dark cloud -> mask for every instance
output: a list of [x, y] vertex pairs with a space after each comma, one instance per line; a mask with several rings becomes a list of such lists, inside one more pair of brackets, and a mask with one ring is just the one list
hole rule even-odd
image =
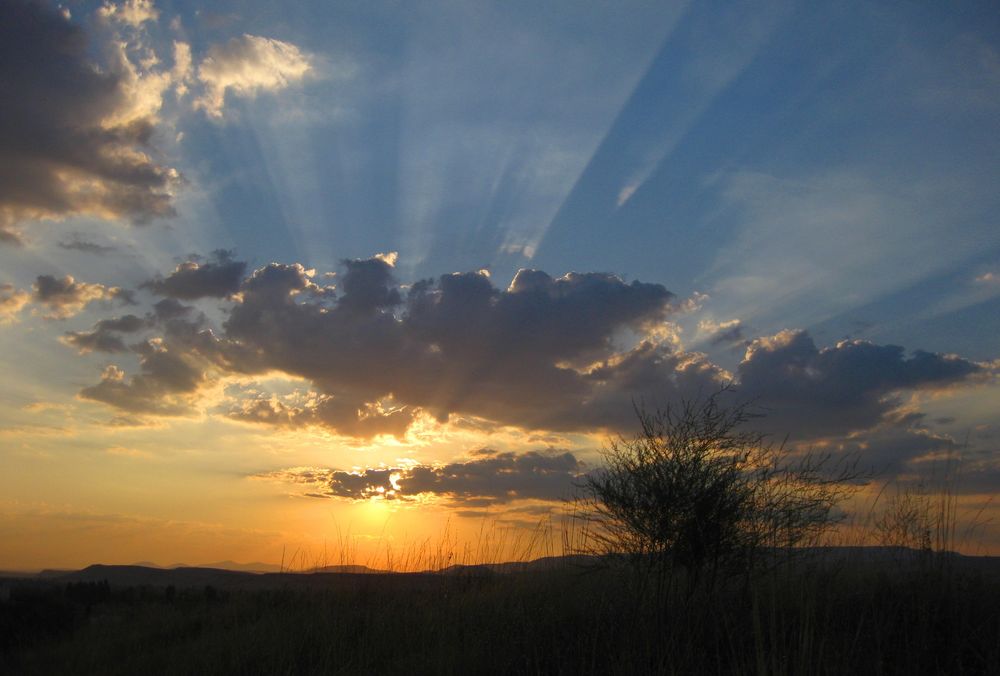
[[32, 301], [46, 308], [48, 312], [47, 317], [59, 319], [67, 318], [81, 311], [89, 303], [96, 300], [124, 299], [126, 303], [132, 300], [130, 294], [117, 287], [107, 287], [103, 285], [79, 282], [69, 275], [60, 278], [50, 275], [39, 275], [33, 285]]
[[92, 49], [83, 30], [45, 3], [20, 0], [0, 2], [0, 144], [0, 240], [10, 243], [20, 241], [14, 226], [26, 220], [87, 214], [107, 218], [127, 218], [136, 223], [174, 214], [170, 191], [178, 176], [176, 171], [156, 164], [148, 155], [157, 105], [139, 105], [133, 79], [121, 63], [94, 64], [91, 57], [101, 51]]
[[308, 469], [288, 470], [259, 476], [323, 487], [322, 495], [359, 500], [375, 497], [404, 500], [426, 495], [443, 498], [452, 504], [468, 507], [481, 507], [523, 500], [558, 501], [570, 498], [585, 469], [583, 465], [572, 453], [551, 451], [518, 453], [490, 451], [478, 454], [472, 459], [441, 465], [417, 465], [395, 468], [370, 468], [360, 472]]
[[[989, 459], [979, 459], [956, 466], [953, 459], [950, 469], [946, 460], [942, 458], [927, 463], [930, 467], [920, 467], [923, 472], [910, 478], [909, 483], [917, 487], [930, 487], [940, 489], [936, 497], [947, 494], [968, 496], [973, 495], [985, 496], [991, 501], [995, 498], [1000, 480], [1000, 463], [997, 462], [998, 452], [994, 448]], [[975, 520], [979, 520], [981, 515], [977, 515]], [[984, 521], [979, 521], [981, 527]]]
[[103, 245], [83, 239], [79, 235], [67, 240], [58, 242], [58, 246], [63, 249], [79, 251], [103, 256], [117, 251], [119, 249], [115, 246]]
[[120, 333], [134, 333], [149, 327], [150, 323], [149, 319], [130, 314], [117, 318], [99, 321], [90, 332], [67, 332], [62, 341], [77, 348], [80, 353], [84, 353], [93, 351], [109, 353], [120, 353], [128, 350]]
[[392, 264], [382, 257], [360, 260], [344, 260], [343, 264], [347, 271], [343, 278], [342, 288], [343, 294], [339, 306], [343, 311], [366, 313], [392, 308], [402, 302], [399, 291], [392, 286]]
[[842, 454], [857, 459], [878, 483], [891, 481], [898, 487], [932, 496], [935, 501], [947, 494], [954, 495], [994, 495], [1000, 478], [1000, 455], [995, 439], [965, 435], [960, 443], [951, 437], [924, 429], [907, 427], [905, 419], [899, 418], [898, 422], [824, 443], [821, 450], [834, 454]]
[[941, 388], [983, 372], [983, 367], [961, 358], [918, 351], [907, 357], [902, 347], [890, 345], [882, 346], [860, 340], [842, 341], [835, 346], [819, 349], [806, 331], [785, 331], [771, 337], [759, 338], [752, 342], [738, 370], [740, 394], [759, 403], [769, 411], [765, 424], [775, 432], [812, 437], [830, 436], [872, 428], [899, 405], [898, 392], [906, 390]]
[[745, 339], [743, 326], [739, 320], [731, 320], [730, 322], [726, 322], [719, 325], [709, 339], [711, 345], [716, 346], [728, 346], [730, 347], [743, 344]]
[[809, 451], [815, 454], [829, 454], [834, 460], [853, 463], [863, 479], [877, 481], [914, 474], [920, 471], [919, 465], [925, 458], [957, 453], [960, 446], [953, 438], [906, 426], [906, 420], [896, 423], [884, 424], [873, 429], [821, 440], [812, 440], [795, 446], [792, 451]]
[[163, 415], [181, 415], [192, 411], [192, 399], [205, 378], [202, 370], [189, 359], [168, 350], [156, 341], [148, 341], [134, 348], [140, 357], [140, 373], [129, 377], [117, 366], [107, 366], [98, 384], [83, 389], [79, 394], [80, 398], [101, 402], [131, 413], [145, 413]]
[[134, 290], [115, 287], [110, 289], [110, 296], [121, 304], [124, 305], [139, 305], [139, 302], [136, 298], [136, 294]]
[[224, 250], [216, 250], [208, 262], [200, 263], [194, 259], [181, 263], [168, 277], [151, 280], [141, 285], [159, 295], [184, 300], [192, 300], [208, 297], [222, 298], [233, 294], [240, 288], [247, 266], [246, 262], [234, 260], [232, 252]]
[[[635, 429], [634, 401], [652, 408], [712, 394], [727, 382], [735, 381], [737, 399], [753, 401], [771, 412], [764, 422], [771, 432], [791, 435], [795, 441], [843, 435], [888, 424], [900, 408], [901, 394], [916, 389], [946, 387], [983, 372], [983, 367], [959, 358], [920, 352], [907, 356], [901, 348], [850, 340], [819, 350], [806, 332], [790, 331], [752, 341], [734, 376], [701, 355], [678, 350], [669, 342], [633, 337], [654, 334], [671, 312], [672, 294], [658, 284], [626, 283], [613, 275], [572, 273], [556, 279], [541, 271], [521, 270], [507, 288], [500, 289], [482, 272], [452, 274], [400, 288], [393, 276], [393, 257], [346, 261], [337, 290], [314, 283], [312, 272], [299, 265], [270, 264], [253, 272], [232, 296], [228, 317], [218, 333], [172, 298], [157, 304], [153, 317], [162, 331], [163, 347], [213, 377], [280, 372], [310, 382], [312, 391], [280, 396], [258, 391], [235, 392], [221, 410], [235, 420], [286, 427], [321, 426], [352, 436], [402, 435], [420, 411], [445, 421], [451, 416], [532, 430], [630, 432]], [[219, 255], [196, 270], [233, 261]], [[906, 426], [924, 425], [920, 420], [908, 420]]]
[[169, 298], [158, 301], [154, 304], [153, 309], [155, 318], [160, 321], [166, 321], [181, 318], [190, 315], [194, 308], [190, 306], [186, 306], [174, 299]]
[[390, 396], [399, 405], [423, 408], [442, 419], [454, 413], [478, 416], [498, 422], [532, 428], [596, 428], [632, 411], [627, 396], [614, 402], [621, 414], [586, 405], [600, 391], [603, 379], [582, 370], [595, 361], [615, 357], [614, 337], [621, 331], [663, 321], [672, 295], [658, 284], [627, 283], [605, 274], [569, 274], [557, 280], [542, 272], [522, 270], [507, 290], [499, 290], [481, 273], [454, 274], [413, 285], [404, 301], [393, 282], [391, 264], [382, 258], [348, 262], [335, 303], [329, 289], [315, 285], [301, 266], [270, 265], [255, 272], [241, 287], [242, 302], [235, 304], [224, 327], [224, 352], [237, 345], [247, 358], [231, 358], [230, 366], [247, 373], [276, 370], [310, 379], [322, 394], [346, 400], [346, 406], [359, 410], [359, 403], [379, 401]]
[[[574, 488], [574, 482], [579, 480], [584, 468], [572, 453], [544, 453], [531, 451], [523, 454], [507, 452], [442, 466], [418, 466], [407, 468], [397, 482], [402, 495], [429, 493], [448, 497], [455, 502], [487, 501], [493, 503], [525, 499], [558, 500], [570, 497]], [[331, 491], [335, 490], [335, 476], [331, 481]]]

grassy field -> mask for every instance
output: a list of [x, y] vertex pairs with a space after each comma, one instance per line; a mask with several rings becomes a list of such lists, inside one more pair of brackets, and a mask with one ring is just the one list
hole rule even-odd
[[709, 590], [688, 588], [681, 577], [659, 586], [629, 567], [567, 565], [549, 570], [499, 574], [477, 569], [441, 574], [353, 574], [249, 576], [206, 586], [193, 574], [173, 585], [59, 580], [6, 580], [0, 598], [0, 674], [23, 674], [744, 674], [1000, 674], [1000, 580], [995, 559], [909, 558], [903, 561], [848, 556], [789, 563], [754, 578]]

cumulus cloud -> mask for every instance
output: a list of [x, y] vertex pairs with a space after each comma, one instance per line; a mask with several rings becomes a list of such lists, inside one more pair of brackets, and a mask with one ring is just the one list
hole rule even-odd
[[[443, 420], [455, 412], [531, 428], [575, 428], [583, 424], [598, 427], [607, 422], [608, 411], [586, 409], [586, 399], [596, 394], [601, 378], [586, 371], [592, 364], [615, 355], [614, 336], [620, 331], [663, 320], [672, 294], [658, 284], [630, 284], [608, 274], [571, 274], [555, 279], [540, 271], [521, 270], [507, 290], [499, 290], [481, 273], [454, 274], [413, 284], [404, 298], [392, 280], [392, 267], [380, 257], [361, 261], [347, 261], [335, 303], [328, 288], [314, 285], [300, 266], [270, 265], [255, 272], [241, 287], [241, 300], [233, 308], [224, 327], [225, 343], [221, 346], [233, 367], [248, 373], [276, 370], [311, 380], [321, 393], [344, 398], [354, 407], [359, 402], [376, 402], [391, 395], [397, 404], [421, 407]], [[238, 346], [244, 353], [235, 357], [232, 346]]]
[[[140, 222], [173, 215], [172, 190], [179, 180], [178, 172], [156, 162], [150, 154], [150, 142], [157, 121], [155, 114], [165, 84], [139, 74], [120, 46], [106, 63], [97, 65], [84, 30], [44, 3], [12, 0], [0, 4], [0, 89], [4, 103], [0, 108], [0, 239], [12, 244], [21, 240], [15, 225], [33, 219], [58, 219], [81, 214]], [[125, 14], [134, 21], [145, 2], [132, 2]]]
[[193, 401], [205, 375], [189, 358], [165, 348], [160, 341], [150, 340], [134, 348], [140, 357], [140, 373], [129, 377], [118, 366], [110, 365], [104, 369], [100, 383], [80, 390], [79, 396], [83, 399], [105, 403], [130, 413], [143, 413], [172, 416], [193, 412]]
[[120, 3], [106, 2], [94, 12], [90, 33], [70, 19], [70, 13], [33, 0], [11, 0], [0, 4], [0, 91], [4, 104], [0, 109], [0, 243], [22, 244], [21, 224], [40, 219], [58, 220], [81, 215], [141, 224], [176, 215], [172, 195], [185, 182], [176, 169], [164, 165], [157, 157], [154, 142], [158, 129], [174, 125], [178, 108], [163, 109], [171, 101], [181, 102], [194, 88], [193, 107], [220, 118], [227, 96], [249, 98], [265, 91], [278, 91], [314, 72], [316, 59], [292, 44], [261, 36], [243, 35], [223, 44], [210, 46], [198, 65], [189, 43], [177, 40], [160, 49], [150, 37], [152, 25], [158, 23], [161, 15], [152, 0], [126, 0]]
[[[229, 398], [214, 409], [237, 421], [288, 428], [319, 426], [350, 436], [403, 435], [418, 416], [425, 413], [443, 422], [452, 418], [556, 432], [608, 431], [630, 433], [635, 427], [633, 401], [652, 407], [709, 395], [727, 383], [736, 382], [736, 397], [756, 403], [772, 412], [763, 422], [772, 433], [791, 434], [796, 441], [846, 435], [884, 425], [913, 390], [945, 388], [985, 373], [986, 367], [960, 358], [850, 340], [820, 349], [805, 331], [787, 331], [750, 342], [743, 360], [732, 374], [701, 353], [685, 351], [662, 330], [677, 307], [674, 296], [661, 285], [630, 282], [603, 273], [571, 273], [557, 278], [536, 270], [520, 270], [507, 288], [499, 288], [482, 272], [456, 273], [402, 287], [395, 279], [391, 256], [345, 261], [338, 288], [317, 284], [304, 266], [273, 263], [254, 271], [236, 286], [235, 275], [221, 275], [239, 264], [227, 254], [207, 263], [184, 266], [160, 283], [177, 280], [174, 297], [202, 297], [210, 286], [218, 297], [230, 293], [227, 320], [217, 329], [172, 296], [159, 301], [150, 319], [162, 333], [161, 348], [201, 375], [184, 382], [195, 388], [227, 378], [282, 373], [310, 383], [306, 390], [280, 394], [247, 387], [229, 387]], [[103, 396], [100, 400], [127, 410], [132, 406], [123, 396], [134, 390], [148, 413], [158, 393], [174, 396], [174, 389], [137, 385], [130, 391], [117, 376], [100, 385], [120, 396]], [[99, 325], [91, 332], [65, 339], [81, 349], [111, 332]], [[144, 372], [135, 377], [143, 384], [152, 377]], [[118, 349], [112, 335], [103, 345]], [[730, 322], [723, 331], [740, 328]]]
[[204, 110], [210, 117], [221, 118], [227, 94], [247, 98], [255, 96], [261, 92], [280, 90], [304, 78], [312, 68], [311, 57], [305, 54], [295, 45], [275, 39], [245, 34], [222, 45], [213, 45], [199, 66], [197, 76], [204, 88], [204, 94], [196, 100], [195, 106]]
[[189, 315], [193, 312], [194, 308], [182, 304], [177, 300], [170, 298], [166, 298], [155, 303], [153, 307], [154, 316], [157, 320], [165, 322], [170, 320], [179, 319]]
[[231, 252], [224, 250], [216, 250], [208, 262], [200, 263], [196, 260], [190, 260], [178, 265], [174, 271], [165, 278], [159, 278], [146, 282], [142, 286], [159, 295], [177, 299], [190, 300], [207, 297], [225, 297], [239, 290], [247, 266], [245, 262], [234, 260]]
[[570, 452], [534, 451], [519, 454], [482, 449], [473, 458], [440, 465], [415, 464], [392, 468], [387, 467], [369, 468], [362, 471], [331, 470], [312, 468], [296, 468], [261, 474], [256, 476], [312, 486], [313, 494], [356, 500], [376, 498], [411, 500], [423, 495], [441, 498], [456, 506], [478, 507], [524, 500], [557, 501], [570, 497], [584, 473], [584, 465]]
[[821, 448], [825, 452], [863, 460], [866, 471], [871, 470], [875, 476], [901, 476], [922, 474], [919, 465], [929, 457], [939, 457], [959, 451], [959, 444], [949, 437], [931, 433], [927, 430], [896, 424], [888, 424], [876, 429], [853, 434], [825, 442]]
[[770, 409], [766, 424], [776, 431], [803, 436], [819, 437], [872, 428], [900, 404], [896, 395], [899, 391], [942, 388], [984, 372], [984, 367], [958, 357], [917, 351], [907, 358], [902, 347], [890, 345], [881, 346], [862, 340], [843, 340], [835, 346], [819, 349], [806, 331], [783, 331], [773, 336], [758, 338], [751, 343], [738, 370], [740, 393]]
[[31, 296], [27, 291], [20, 290], [9, 283], [0, 284], [0, 323], [6, 323], [14, 321], [17, 316], [30, 300]]
[[78, 313], [90, 302], [100, 300], [120, 299], [127, 303], [132, 302], [130, 293], [118, 287], [110, 287], [94, 283], [79, 282], [69, 275], [60, 278], [50, 275], [39, 275], [32, 286], [33, 292], [30, 299], [48, 310], [43, 316], [52, 319], [64, 319]]
[[121, 317], [99, 321], [90, 332], [67, 332], [62, 339], [63, 342], [76, 348], [81, 354], [93, 351], [109, 353], [119, 353], [128, 351], [121, 334], [128, 334], [137, 332], [149, 327], [149, 320], [130, 314]]

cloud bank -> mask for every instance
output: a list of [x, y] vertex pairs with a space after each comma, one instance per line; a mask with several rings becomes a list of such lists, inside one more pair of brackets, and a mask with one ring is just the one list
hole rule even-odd
[[[403, 436], [418, 416], [429, 415], [444, 423], [454, 417], [531, 430], [630, 433], [635, 425], [633, 401], [652, 406], [709, 395], [727, 383], [736, 383], [737, 395], [771, 411], [764, 423], [774, 433], [791, 435], [795, 441], [841, 436], [891, 425], [910, 392], [948, 388], [987, 374], [987, 367], [955, 356], [917, 352], [855, 340], [819, 348], [806, 331], [786, 331], [752, 340], [735, 372], [729, 372], [701, 353], [685, 351], [662, 329], [677, 307], [672, 294], [659, 284], [629, 283], [605, 273], [570, 273], [558, 278], [537, 270], [520, 270], [507, 288], [497, 288], [484, 272], [449, 274], [403, 286], [394, 278], [393, 256], [344, 261], [337, 288], [314, 282], [315, 273], [298, 264], [269, 264], [240, 279], [245, 268], [227, 252], [217, 252], [207, 261], [186, 263], [146, 287], [164, 297], [144, 319], [123, 317], [96, 324], [91, 331], [66, 334], [64, 341], [81, 351], [134, 352], [140, 359], [140, 371], [130, 376], [116, 367], [80, 395], [130, 412], [175, 415], [205, 410], [209, 403], [199, 399], [204, 389], [231, 378], [250, 383], [254, 377], [280, 373], [306, 383], [306, 389], [277, 393], [251, 386], [228, 387], [226, 399], [213, 401], [211, 410], [239, 421], [283, 428], [322, 427], [343, 435], [367, 438], [380, 434]], [[228, 298], [227, 318], [218, 328], [177, 299]], [[131, 332], [148, 332], [130, 348], [121, 337]]]

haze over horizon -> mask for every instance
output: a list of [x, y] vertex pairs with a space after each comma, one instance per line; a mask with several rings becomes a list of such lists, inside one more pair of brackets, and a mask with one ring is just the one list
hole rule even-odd
[[350, 2], [10, 1], [0, 5], [0, 343], [5, 380], [0, 405], [0, 570], [78, 568], [93, 563], [256, 561], [278, 564], [283, 552], [357, 552], [352, 564], [445, 541], [474, 561], [508, 548], [560, 513], [610, 437], [637, 432], [633, 401], [660, 407], [736, 385], [730, 401], [754, 401], [768, 414], [756, 423], [790, 448], [856, 457], [877, 475], [847, 509], [856, 523], [880, 489], [949, 490], [960, 500], [958, 548], [965, 553], [1000, 553], [1000, 279], [1000, 13], [987, 1], [952, 7], [889, 2], [822, 5], [787, 0], [712, 6], [695, 3]]

